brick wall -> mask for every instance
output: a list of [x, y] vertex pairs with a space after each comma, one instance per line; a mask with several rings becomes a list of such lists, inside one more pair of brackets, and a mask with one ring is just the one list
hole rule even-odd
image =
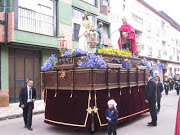
[[[8, 42], [10, 42], [14, 41], [14, 12], [9, 12], [8, 15]], [[0, 24], [0, 42], [3, 43], [5, 42], [5, 24]], [[0, 12], [0, 20], [3, 20], [3, 22], [5, 18], [5, 14], [2, 12]]]
[[[5, 40], [4, 35], [5, 37], [5, 25], [4, 24], [0, 24], [0, 42], [4, 42]], [[0, 20], [4, 21], [5, 17], [5, 14], [2, 12], [0, 12]]]
[[67, 25], [61, 24], [59, 24], [59, 32], [60, 34], [63, 33], [67, 41], [67, 47], [68, 49], [72, 49], [72, 27]]
[[8, 15], [8, 42], [10, 42], [14, 41], [14, 12], [9, 12]]

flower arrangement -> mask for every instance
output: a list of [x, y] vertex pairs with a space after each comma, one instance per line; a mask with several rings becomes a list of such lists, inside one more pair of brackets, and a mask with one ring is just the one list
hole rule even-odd
[[122, 63], [122, 67], [127, 69], [131, 68], [131, 65], [129, 61], [127, 60], [129, 59], [123, 59]]
[[83, 56], [81, 57], [81, 61], [79, 66], [82, 68], [107, 68], [107, 64], [106, 63], [103, 59], [102, 56], [98, 55], [95, 55], [94, 53], [90, 53], [86, 56]]
[[112, 54], [120, 56], [132, 57], [132, 53], [131, 52], [126, 50], [122, 50], [110, 48], [101, 48], [103, 49], [98, 49], [98, 53], [103, 54]]
[[151, 64], [146, 58], [142, 58], [144, 59], [141, 59], [140, 65], [146, 66], [149, 70], [152, 70], [151, 65]]
[[64, 57], [74, 57], [80, 55], [87, 55], [87, 51], [83, 51], [82, 49], [69, 49], [61, 55]]
[[42, 71], [46, 71], [50, 69], [53, 69], [54, 64], [54, 60], [58, 59], [55, 57], [55, 54], [51, 54], [51, 56], [49, 58], [41, 68]]

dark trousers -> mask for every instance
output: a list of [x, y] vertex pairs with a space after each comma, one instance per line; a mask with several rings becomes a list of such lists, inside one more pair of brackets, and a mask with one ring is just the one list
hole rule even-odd
[[177, 94], [178, 96], [179, 94], [179, 90], [180, 88], [176, 88]]
[[117, 135], [116, 128], [117, 130], [117, 124], [114, 124], [108, 123], [108, 135], [111, 135], [113, 132], [113, 135]]
[[33, 104], [31, 103], [27, 103], [27, 104], [23, 109], [23, 116], [25, 125], [27, 125], [27, 127], [31, 127], [32, 123], [32, 116]]
[[169, 87], [165, 86], [165, 94], [168, 95], [168, 88]]
[[157, 99], [157, 109], [158, 113], [160, 111], [161, 103], [160, 105], [161, 99], [161, 97], [160, 97], [158, 98]]
[[156, 103], [149, 103], [149, 109], [152, 120], [152, 124], [157, 124], [157, 116], [156, 107]]
[[170, 84], [170, 90], [173, 90], [173, 84]]

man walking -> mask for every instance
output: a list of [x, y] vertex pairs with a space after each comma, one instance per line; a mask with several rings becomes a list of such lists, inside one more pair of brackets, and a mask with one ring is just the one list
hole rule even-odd
[[156, 83], [154, 79], [152, 77], [151, 73], [147, 72], [146, 74], [146, 78], [148, 81], [146, 88], [145, 99], [146, 99], [145, 102], [148, 103], [149, 106], [149, 110], [151, 115], [152, 121], [147, 124], [147, 126], [157, 126], [157, 119], [156, 104], [157, 95], [156, 88]]
[[24, 119], [25, 127], [26, 128], [31, 131], [34, 129], [31, 128], [32, 122], [32, 111], [34, 108], [34, 104], [36, 97], [36, 91], [34, 87], [33, 89], [33, 80], [29, 79], [28, 81], [27, 79], [27, 86], [26, 86], [23, 88], [21, 88], [20, 95], [19, 94], [20, 105], [19, 105], [23, 110], [23, 115]]
[[156, 83], [157, 87], [157, 112], [158, 114], [160, 110], [160, 106], [162, 105], [160, 105], [162, 94], [161, 94], [163, 90], [163, 86], [161, 82], [160, 81], [160, 77], [159, 76], [155, 76]]

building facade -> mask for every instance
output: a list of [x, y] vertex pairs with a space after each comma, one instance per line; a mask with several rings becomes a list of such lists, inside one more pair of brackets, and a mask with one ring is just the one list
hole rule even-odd
[[58, 57], [60, 54], [57, 48], [58, 41], [58, 37], [62, 32], [65, 36], [67, 41], [67, 45], [68, 49], [74, 48], [78, 48], [78, 35], [82, 18], [83, 13], [87, 11], [91, 14], [89, 18], [92, 22], [92, 26], [93, 24], [96, 28], [98, 22], [103, 22], [104, 26], [103, 27], [110, 39], [110, 32], [111, 34], [109, 15], [110, 5], [109, 0], [0, 0], [0, 68], [0, 78], [0, 107], [7, 106], [11, 103], [17, 102], [19, 101], [18, 97], [19, 97], [20, 88], [26, 86], [26, 79], [30, 79], [30, 78], [34, 80], [34, 84], [37, 90], [37, 99], [41, 99], [43, 95], [43, 91], [41, 91], [41, 83], [40, 68], [45, 62], [52, 53]]
[[[135, 28], [137, 43], [138, 45], [139, 57], [143, 58], [144, 57], [150, 60], [152, 65], [152, 67], [156, 73], [158, 73], [161, 77], [163, 80], [163, 76], [166, 72], [170, 75], [175, 75], [177, 71], [180, 71], [180, 67], [179, 69], [180, 63], [179, 59], [180, 49], [180, 26], [171, 18], [166, 14], [164, 12], [160, 12], [155, 9], [143, 0], [122, 0], [120, 1], [111, 1], [111, 31], [113, 32], [111, 36], [113, 46], [117, 48], [118, 47], [117, 42], [120, 34], [119, 33], [118, 29], [121, 27], [122, 23], [122, 17], [126, 17], [129, 24], [133, 26]], [[119, 10], [115, 10], [118, 9], [119, 7]]]

